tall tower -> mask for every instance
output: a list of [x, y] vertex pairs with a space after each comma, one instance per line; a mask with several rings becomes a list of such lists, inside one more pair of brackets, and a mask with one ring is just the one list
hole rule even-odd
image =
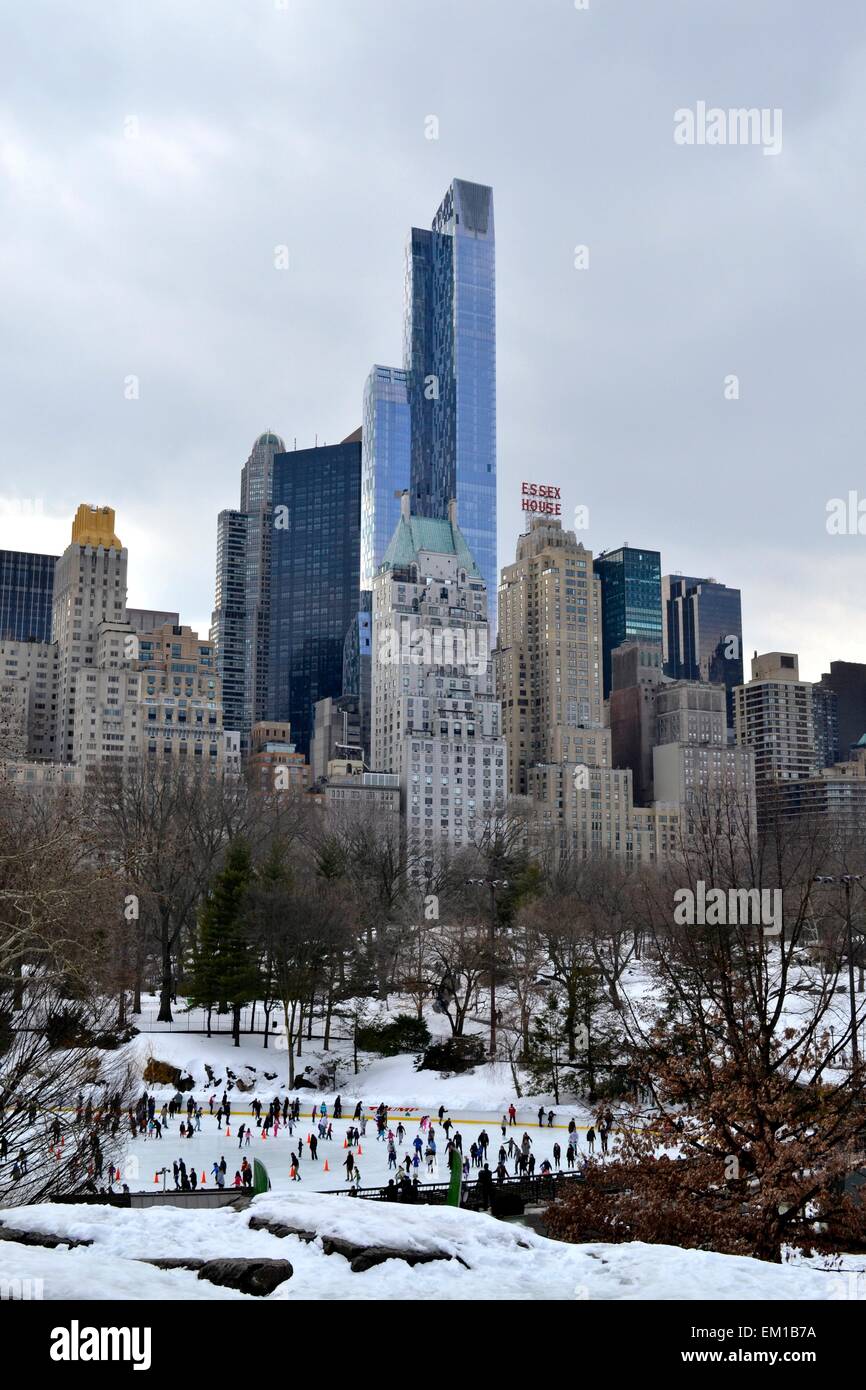
[[664, 656], [666, 672], [672, 679], [707, 682], [725, 685], [728, 727], [733, 730], [733, 688], [743, 683], [741, 592], [711, 579], [692, 578], [680, 575], [667, 575], [662, 579]]
[[54, 578], [52, 613], [52, 638], [58, 645], [58, 683], [56, 757], [61, 761], [71, 761], [73, 754], [76, 674], [80, 668], [97, 665], [101, 656], [99, 648], [99, 624], [110, 624], [113, 629], [126, 624], [127, 574], [128, 553], [115, 535], [115, 509], [81, 504], [73, 521], [71, 541], [57, 562]]
[[472, 843], [488, 820], [504, 809], [506, 798], [506, 745], [502, 735], [500, 702], [496, 698], [489, 637], [486, 584], [457, 522], [456, 505], [452, 502], [444, 519], [413, 516], [408, 492], [402, 500], [400, 519], [373, 585], [372, 745], [374, 770], [399, 775], [407, 843], [414, 854], [434, 863], [446, 845], [453, 850]]
[[211, 621], [210, 634], [217, 656], [217, 666], [222, 682], [224, 718], [225, 728], [240, 733], [244, 725], [246, 626], [246, 569], [248, 516], [243, 512], [227, 509], [218, 514], [215, 606]]
[[812, 692], [812, 684], [800, 680], [797, 654], [776, 652], [759, 656], [756, 651], [752, 661], [752, 680], [734, 690], [736, 742], [754, 749], [759, 827], [776, 807], [785, 783], [810, 778], [817, 770]]
[[409, 487], [411, 430], [408, 396], [408, 373], [404, 370], [376, 365], [371, 370], [365, 384], [363, 401], [361, 511], [361, 590], [371, 590], [373, 577], [381, 562], [400, 515], [400, 494]]
[[661, 642], [663, 636], [660, 552], [623, 545], [619, 549], [599, 554], [595, 561], [595, 571], [601, 580], [602, 590], [603, 657], [603, 692], [605, 700], [609, 697], [612, 681], [612, 651], [623, 642], [632, 639]]
[[582, 761], [592, 765], [605, 760], [601, 687], [601, 605], [599, 581], [593, 571], [592, 554], [558, 521], [533, 516], [529, 531], [519, 537], [515, 563], [503, 568], [500, 592], [500, 625], [496, 656], [498, 691], [503, 707], [504, 729], [508, 745], [511, 794], [524, 795], [528, 792], [528, 769], [537, 764]]
[[455, 179], [447, 191], [429, 229], [412, 228], [407, 246], [404, 318], [404, 355], [411, 420], [411, 493], [413, 515], [446, 518], [449, 499], [457, 499], [463, 533], [488, 589], [490, 630], [495, 633], [497, 580], [496, 463], [495, 237], [492, 187]]
[[269, 430], [256, 438], [248, 458], [241, 470], [240, 509], [221, 512], [218, 521], [216, 590], [210, 637], [216, 645], [218, 669], [223, 683], [225, 728], [240, 730], [242, 750], [248, 752], [252, 725], [264, 719], [267, 699], [270, 632], [270, 577], [271, 515], [274, 456], [285, 451], [284, 440]]
[[270, 557], [270, 639], [267, 720], [289, 721], [297, 750], [307, 756], [314, 727], [314, 706], [319, 699], [342, 694], [344, 641], [351, 622], [357, 619], [359, 607], [361, 443], [357, 433], [339, 444], [281, 453], [275, 457], [273, 479], [273, 520]]

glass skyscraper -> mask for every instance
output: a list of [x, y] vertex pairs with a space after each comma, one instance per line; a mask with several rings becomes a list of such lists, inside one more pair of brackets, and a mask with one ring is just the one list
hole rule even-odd
[[244, 722], [246, 603], [245, 571], [246, 563], [247, 516], [239, 510], [226, 509], [218, 514], [215, 603], [210, 626], [210, 639], [215, 645], [217, 669], [221, 679], [224, 729], [240, 733]]
[[408, 398], [408, 373], [401, 369], [377, 365], [372, 368], [365, 385], [363, 404], [361, 505], [361, 588], [368, 590], [400, 517], [400, 494], [410, 486], [410, 412]]
[[273, 524], [270, 553], [270, 643], [268, 677], [267, 719], [291, 722], [293, 743], [307, 757], [314, 724], [314, 706], [319, 699], [342, 694], [344, 642], [351, 622], [357, 618], [360, 602], [361, 441], [355, 436], [339, 444], [276, 454], [273, 470]]
[[593, 567], [601, 582], [603, 654], [603, 693], [605, 698], [609, 697], [611, 686], [612, 651], [628, 639], [663, 641], [660, 552], [624, 546], [616, 550], [598, 554]]
[[733, 728], [733, 689], [743, 683], [741, 596], [739, 589], [730, 588], [712, 579], [667, 575], [662, 582], [665, 621], [663, 635], [665, 670], [671, 678], [724, 684], [726, 688], [728, 727]]
[[411, 494], [413, 515], [445, 518], [450, 498], [456, 498], [459, 525], [487, 585], [490, 628], [495, 632], [497, 586], [495, 300], [495, 245], [492, 188], [456, 179], [447, 191], [429, 229], [412, 228], [407, 246], [404, 319], [404, 367], [408, 374], [408, 393], [411, 421]]
[[51, 642], [51, 631], [54, 572], [58, 557], [44, 554], [0, 550], [0, 639], [10, 641], [28, 641]]
[[270, 636], [269, 596], [271, 529], [271, 494], [274, 455], [285, 451], [285, 444], [277, 434], [267, 431], [255, 440], [248, 458], [241, 471], [240, 509], [221, 512], [218, 521], [216, 593], [210, 636], [216, 645], [218, 670], [223, 682], [224, 726], [240, 732], [242, 752], [249, 752], [251, 726], [265, 718], [268, 683], [268, 651]]

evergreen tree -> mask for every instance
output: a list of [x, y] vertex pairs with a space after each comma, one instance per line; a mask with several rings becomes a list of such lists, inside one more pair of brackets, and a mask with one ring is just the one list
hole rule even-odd
[[232, 1011], [232, 1031], [235, 1047], [240, 1045], [240, 1014], [242, 1006], [258, 996], [259, 974], [256, 958], [250, 949], [248, 895], [253, 875], [249, 846], [238, 838], [229, 845], [223, 868], [216, 876], [199, 915], [199, 926], [194, 954], [190, 1003], [207, 1008], [209, 1029], [211, 1011], [215, 1003]]

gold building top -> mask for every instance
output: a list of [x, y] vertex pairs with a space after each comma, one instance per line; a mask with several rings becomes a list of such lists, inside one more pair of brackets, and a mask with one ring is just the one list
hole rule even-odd
[[114, 531], [115, 521], [115, 510], [107, 506], [100, 507], [81, 503], [72, 524], [72, 543], [87, 546], [122, 549], [121, 543]]

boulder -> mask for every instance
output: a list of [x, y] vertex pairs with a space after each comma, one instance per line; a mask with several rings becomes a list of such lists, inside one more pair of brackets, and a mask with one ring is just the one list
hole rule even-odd
[[266, 1218], [253, 1215], [250, 1219], [248, 1224], [250, 1229], [257, 1230], [264, 1230], [278, 1238], [284, 1238], [293, 1235], [308, 1243], [316, 1239], [315, 1232], [310, 1231]]
[[85, 1247], [93, 1245], [93, 1241], [88, 1239], [78, 1239], [25, 1230], [19, 1230], [5, 1226], [0, 1226], [0, 1241], [13, 1241], [26, 1246], [53, 1249], [64, 1247]]
[[260, 1297], [268, 1295], [293, 1275], [293, 1266], [287, 1260], [228, 1258], [205, 1261], [198, 1271], [198, 1278], [222, 1287], [231, 1287], [245, 1293]]

